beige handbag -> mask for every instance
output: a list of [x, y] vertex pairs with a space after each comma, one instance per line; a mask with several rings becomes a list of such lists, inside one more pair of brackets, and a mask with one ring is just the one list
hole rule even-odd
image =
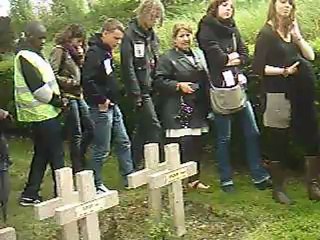
[[[214, 87], [210, 81], [211, 86], [209, 91], [210, 95], [210, 100], [213, 112], [224, 115], [236, 113], [237, 112], [244, 108], [247, 98], [245, 90], [242, 86], [238, 78], [241, 73], [236, 75], [232, 74], [236, 84], [235, 86], [226, 88], [220, 88]], [[235, 53], [237, 49], [237, 43], [235, 34], [232, 35], [233, 46]]]
[[224, 115], [236, 113], [237, 112], [244, 108], [247, 98], [245, 91], [241, 86], [242, 85], [238, 84], [237, 85], [231, 88], [217, 88], [213, 86], [211, 86], [210, 91], [210, 100], [212, 108], [212, 110], [216, 113]]

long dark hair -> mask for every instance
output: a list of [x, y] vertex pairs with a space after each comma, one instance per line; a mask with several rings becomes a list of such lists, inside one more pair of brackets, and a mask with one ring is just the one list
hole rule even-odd
[[[279, 30], [280, 26], [279, 20], [277, 17], [276, 9], [275, 8], [275, 4], [277, 0], [271, 0], [270, 3], [268, 13], [267, 22], [270, 21], [272, 22], [272, 27], [274, 31], [275, 31]], [[284, 21], [283, 29], [285, 36], [291, 31], [295, 17], [296, 8], [295, 1], [293, 0], [289, 0], [292, 7], [289, 17]]]
[[[218, 7], [223, 3], [227, 1], [228, 0], [212, 0], [207, 9], [207, 16], [211, 16], [215, 18], [218, 18]], [[235, 11], [234, 7], [233, 6], [232, 17], [233, 18]]]
[[55, 35], [55, 43], [58, 44], [63, 45], [69, 43], [70, 43], [71, 39], [76, 38], [82, 38], [84, 43], [86, 36], [86, 34], [84, 29], [81, 25], [77, 24], [72, 24], [68, 26], [63, 30], [63, 31]]

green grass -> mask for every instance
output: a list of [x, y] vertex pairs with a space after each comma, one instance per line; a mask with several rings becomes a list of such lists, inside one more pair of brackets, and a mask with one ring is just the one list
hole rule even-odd
[[[320, 239], [320, 223], [319, 219], [320, 209], [320, 204], [308, 200], [302, 181], [298, 178], [291, 178], [287, 192], [297, 201], [295, 205], [288, 207], [277, 204], [272, 201], [270, 191], [259, 191], [254, 188], [247, 173], [243, 171], [235, 173], [236, 192], [232, 194], [226, 194], [219, 190], [219, 183], [212, 159], [207, 161], [203, 165], [203, 181], [211, 185], [211, 189], [207, 191], [188, 191], [185, 197], [186, 223], [189, 232], [182, 240], [226, 239], [247, 240], [282, 239], [313, 240]], [[121, 184], [116, 161], [112, 158], [104, 165], [104, 180], [107, 186], [120, 191], [120, 205], [100, 214], [100, 225], [103, 239], [116, 240], [128, 239], [132, 240], [155, 239], [178, 239], [173, 236], [167, 209], [167, 198], [164, 189], [164, 219], [161, 225], [155, 225], [148, 219], [147, 198], [147, 192], [145, 188], [125, 192]], [[34, 219], [32, 208], [19, 207], [17, 200], [23, 187], [28, 171], [29, 164], [32, 154], [32, 145], [28, 139], [10, 139], [10, 151], [14, 164], [11, 169], [11, 175], [12, 191], [9, 206], [9, 219], [7, 225], [15, 227], [17, 231], [19, 240], [52, 240], [61, 239], [58, 226], [51, 220], [41, 222]], [[51, 198], [52, 189], [50, 171], [48, 171], [43, 184], [42, 195], [47, 199]], [[209, 152], [206, 158], [211, 159]]]

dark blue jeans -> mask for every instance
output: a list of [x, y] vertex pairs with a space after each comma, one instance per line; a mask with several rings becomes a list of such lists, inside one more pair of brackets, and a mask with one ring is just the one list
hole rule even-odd
[[91, 116], [94, 122], [94, 134], [92, 150], [92, 167], [94, 171], [95, 182], [96, 186], [102, 184], [102, 178], [101, 174], [103, 163], [110, 153], [111, 147], [111, 140], [114, 141], [117, 158], [118, 156], [120, 173], [123, 177], [125, 185], [127, 185], [127, 180], [126, 176], [134, 171], [133, 167], [133, 163], [131, 151], [131, 143], [127, 133], [122, 114], [120, 109], [117, 104], [112, 107], [106, 112], [102, 112], [96, 107], [90, 107]]
[[90, 117], [89, 108], [84, 99], [72, 99], [69, 103], [69, 111], [67, 115], [67, 129], [71, 132], [70, 151], [70, 156], [72, 164], [73, 172], [76, 173], [86, 168], [85, 154], [93, 138], [93, 122]]
[[214, 120], [216, 135], [216, 158], [218, 162], [218, 170], [219, 168], [221, 186], [231, 185], [233, 184], [232, 177], [232, 170], [230, 164], [230, 151], [231, 129], [231, 121], [234, 116], [238, 114], [241, 121], [241, 125], [245, 139], [245, 147], [248, 165], [249, 165], [252, 177], [254, 183], [260, 183], [270, 177], [266, 170], [262, 167], [261, 162], [261, 155], [259, 143], [259, 131], [251, 104], [248, 100], [245, 107], [245, 108], [235, 114], [225, 115], [215, 114], [215, 120]]
[[59, 120], [55, 118], [39, 122], [34, 122], [32, 125], [33, 135], [34, 153], [32, 161], [30, 167], [28, 179], [24, 190], [21, 196], [33, 198], [37, 197], [46, 170], [47, 164], [50, 164], [52, 171], [53, 179], [55, 184], [54, 170], [64, 167], [63, 148], [62, 129]]

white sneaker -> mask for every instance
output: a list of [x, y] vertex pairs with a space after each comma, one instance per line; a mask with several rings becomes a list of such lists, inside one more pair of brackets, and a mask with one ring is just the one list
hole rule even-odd
[[105, 193], [109, 191], [109, 189], [103, 184], [101, 184], [97, 186], [96, 189], [96, 193], [99, 194]]

